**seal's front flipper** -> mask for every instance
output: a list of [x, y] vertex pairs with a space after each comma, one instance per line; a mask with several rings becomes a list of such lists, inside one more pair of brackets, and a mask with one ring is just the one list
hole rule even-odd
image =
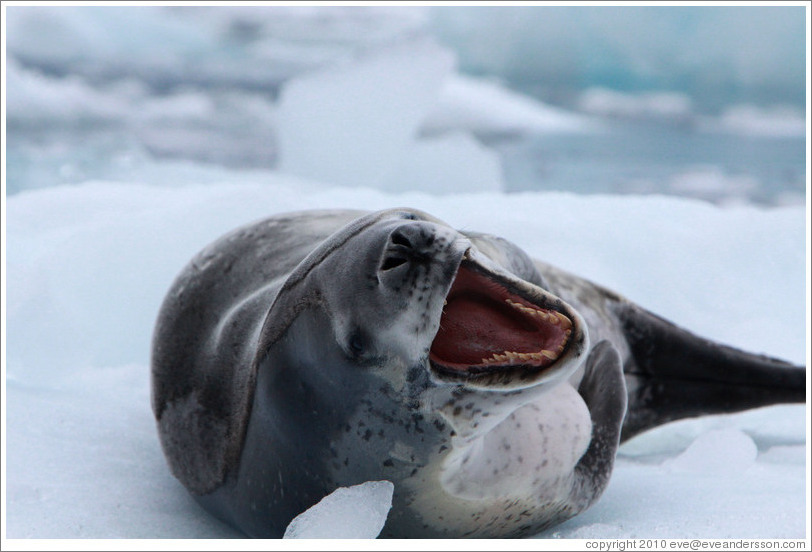
[[618, 352], [610, 342], [604, 340], [595, 345], [588, 358], [585, 373], [581, 381], [578, 391], [588, 407], [593, 426], [590, 444], [587, 450], [575, 467], [573, 488], [571, 496], [571, 506], [576, 513], [585, 509], [598, 499], [608, 484], [620, 438], [621, 428], [626, 410], [627, 396], [621, 362]]
[[736, 412], [763, 406], [782, 403], [801, 403], [806, 401], [806, 368], [765, 356], [748, 353], [704, 339], [678, 327], [658, 316], [630, 303], [620, 303], [616, 311], [629, 344], [631, 356], [624, 367], [629, 396], [628, 414], [624, 423], [622, 437], [624, 441], [645, 430], [671, 421], [700, 415]]

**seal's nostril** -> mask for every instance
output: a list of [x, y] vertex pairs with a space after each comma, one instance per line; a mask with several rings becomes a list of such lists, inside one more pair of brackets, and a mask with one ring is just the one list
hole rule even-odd
[[385, 272], [392, 271], [390, 275], [394, 274], [393, 269], [404, 266], [408, 267], [415, 263], [422, 265], [432, 261], [436, 253], [433, 233], [417, 224], [411, 223], [396, 227], [390, 234], [381, 258], [380, 271]]
[[412, 243], [401, 231], [395, 231], [391, 236], [391, 240], [393, 244], [402, 246], [410, 249], [414, 248]]
[[390, 270], [402, 265], [407, 262], [407, 259], [397, 256], [389, 256], [384, 259], [384, 261], [381, 266], [381, 270], [384, 271]]

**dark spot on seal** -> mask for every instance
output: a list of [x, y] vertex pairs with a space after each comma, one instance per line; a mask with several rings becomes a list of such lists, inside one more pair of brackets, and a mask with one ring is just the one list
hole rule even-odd
[[365, 353], [368, 345], [368, 340], [367, 338], [360, 329], [356, 329], [350, 336], [348, 344], [351, 354], [356, 357], [359, 357]]

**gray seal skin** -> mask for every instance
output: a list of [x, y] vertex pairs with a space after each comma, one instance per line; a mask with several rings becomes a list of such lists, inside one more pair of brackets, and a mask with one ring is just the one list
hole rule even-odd
[[382, 537], [515, 537], [531, 535], [580, 513], [596, 501], [607, 486], [619, 442], [651, 427], [683, 417], [805, 400], [805, 368], [704, 341], [591, 282], [531, 259], [515, 245], [495, 236], [455, 230], [420, 210], [398, 209], [372, 213], [356, 211], [311, 211], [275, 216], [233, 231], [199, 253], [179, 275], [166, 296], [154, 331], [152, 361], [152, 402], [162, 446], [171, 470], [204, 508], [251, 537], [281, 537], [290, 520], [338, 487], [385, 479], [395, 484], [393, 504]]

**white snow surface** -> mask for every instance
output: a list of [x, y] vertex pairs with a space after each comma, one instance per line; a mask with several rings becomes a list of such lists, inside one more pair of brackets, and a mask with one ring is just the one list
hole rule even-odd
[[[326, 186], [270, 172], [250, 182], [162, 187], [131, 183], [96, 182], [20, 193], [7, 199], [7, 521], [9, 538], [232, 538], [238, 535], [203, 511], [169, 473], [161, 453], [150, 408], [148, 363], [151, 331], [160, 302], [175, 275], [196, 251], [229, 229], [261, 217], [302, 208], [359, 207], [377, 209], [406, 205], [425, 210], [459, 228], [490, 232], [513, 240], [534, 256], [586, 276], [707, 337], [799, 363], [805, 363], [805, 212], [800, 206], [764, 210], [749, 206], [718, 208], [699, 201], [660, 197], [579, 196], [563, 193], [477, 193], [441, 195]], [[540, 535], [555, 538], [675, 537], [804, 537], [807, 491], [805, 406], [778, 406], [736, 415], [716, 416], [675, 423], [635, 438], [621, 448], [612, 481], [601, 500], [587, 512]], [[713, 430], [725, 430], [726, 439], [702, 436]], [[719, 457], [728, 457], [731, 469], [718, 470]]]
[[337, 489], [319, 502], [292, 520], [285, 531], [284, 539], [319, 539], [330, 538], [353, 539], [365, 539], [376, 538], [382, 529], [392, 504], [394, 485], [388, 481], [369, 481], [361, 484]]

